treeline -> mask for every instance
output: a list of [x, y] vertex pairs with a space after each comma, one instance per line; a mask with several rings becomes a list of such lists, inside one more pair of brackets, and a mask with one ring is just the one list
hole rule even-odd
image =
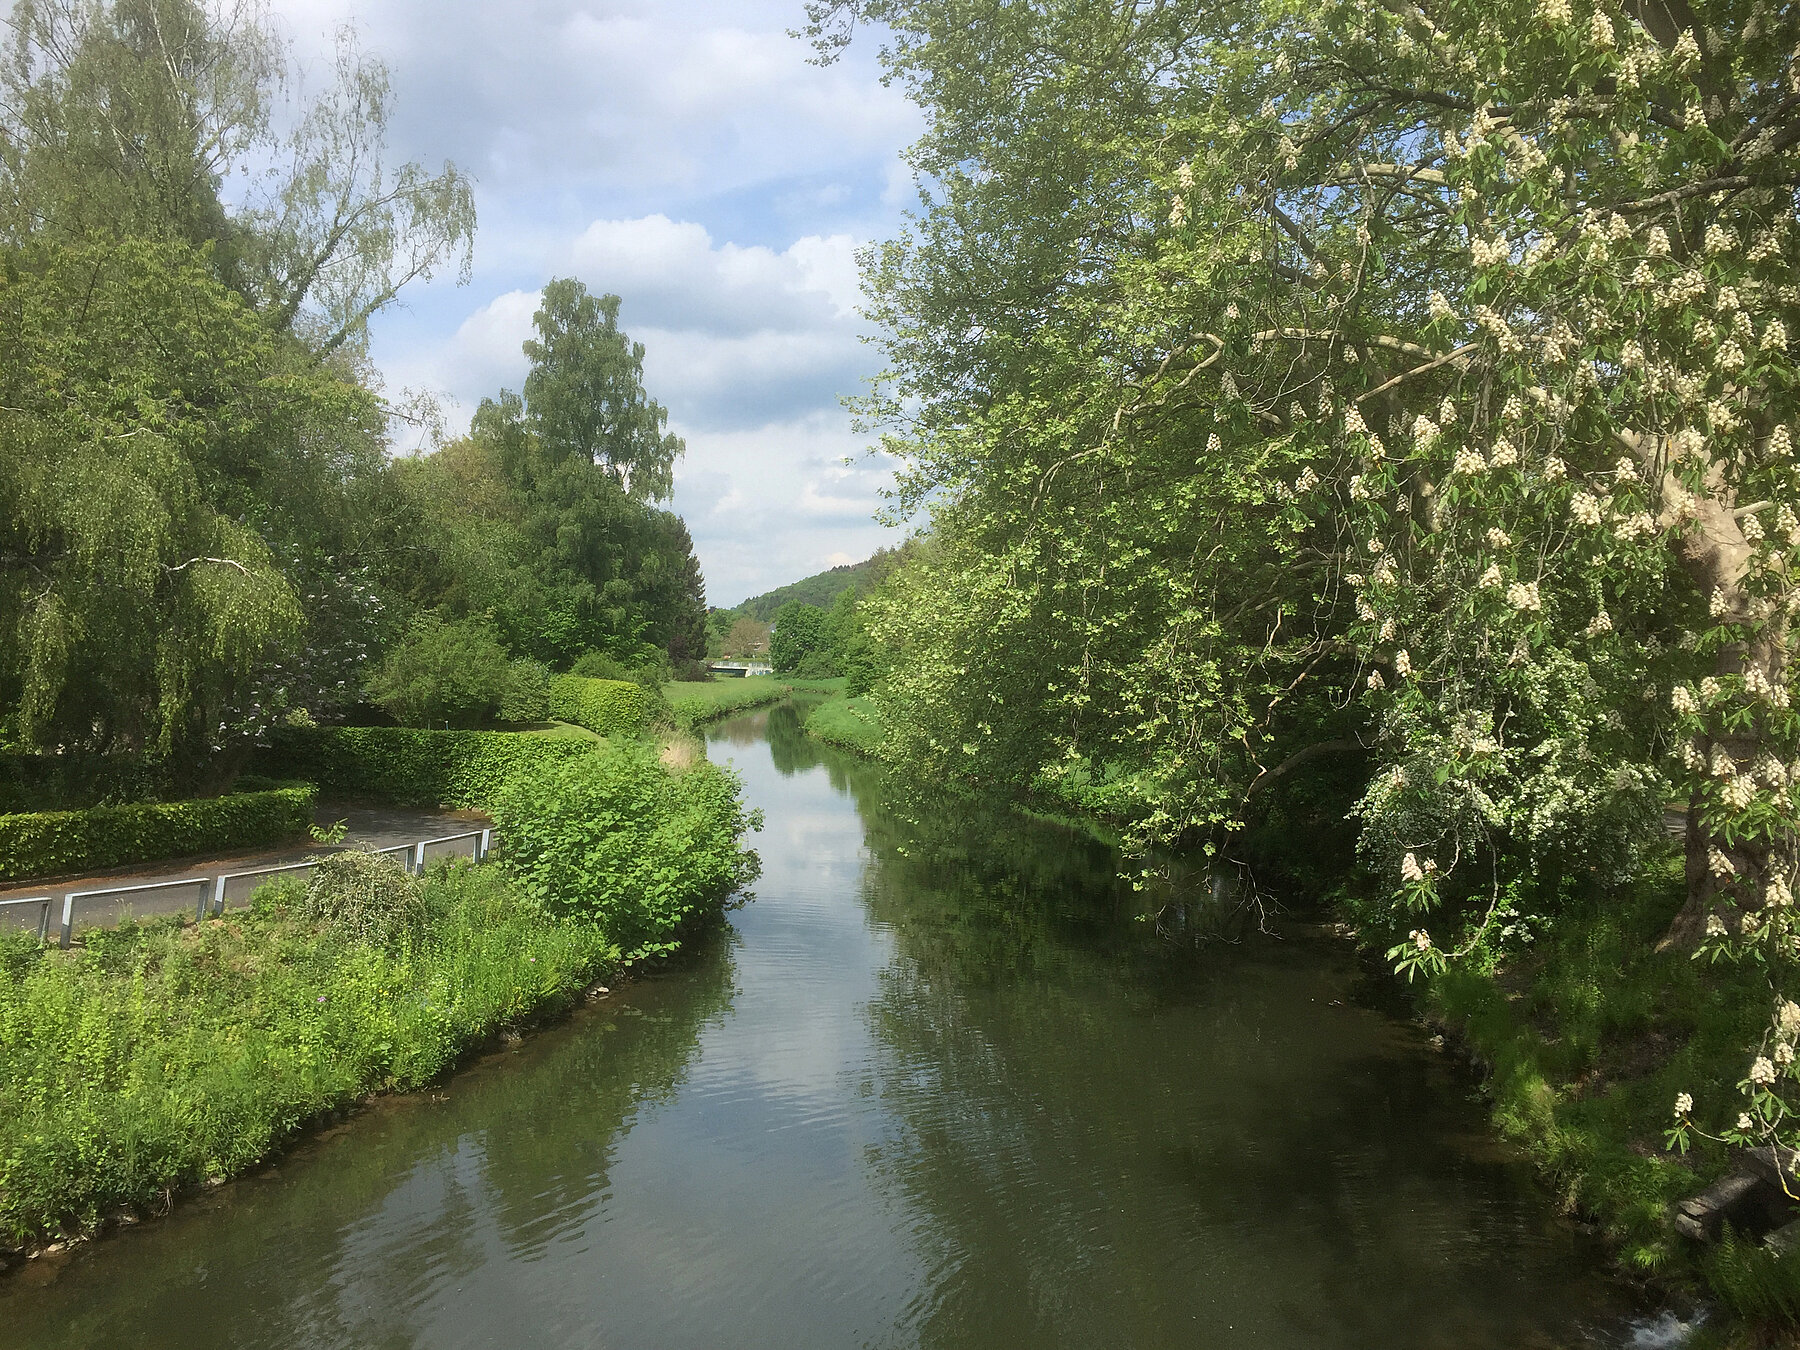
[[916, 547], [910, 542], [897, 548], [880, 550], [860, 564], [835, 568], [749, 600], [730, 610], [715, 609], [706, 617], [711, 654], [732, 657], [765, 657], [778, 673], [807, 678], [846, 678], [848, 692], [854, 696], [868, 692], [890, 663], [889, 650], [870, 635], [868, 601]]
[[[272, 113], [292, 77], [290, 55], [255, 6], [222, 9], [192, 0], [19, 0], [0, 45], [0, 747], [153, 764], [169, 783], [197, 785], [224, 775], [263, 728], [286, 719], [341, 716], [366, 700], [371, 671], [392, 708], [442, 716], [447, 701], [401, 697], [418, 668], [448, 669], [473, 652], [487, 673], [504, 664], [509, 687], [534, 681], [519, 661], [561, 668], [593, 651], [626, 668], [667, 667], [703, 653], [704, 605], [699, 571], [682, 522], [658, 508], [681, 446], [641, 387], [641, 350], [617, 330], [617, 301], [563, 280], [546, 288], [524, 392], [484, 402], [471, 433], [426, 457], [390, 462], [386, 429], [413, 402], [387, 399], [367, 356], [367, 323], [413, 281], [468, 267], [476, 214], [468, 181], [454, 165], [393, 164], [382, 153], [390, 101], [384, 68], [343, 38], [331, 84], [281, 131]], [[499, 710], [487, 687], [473, 702]]]

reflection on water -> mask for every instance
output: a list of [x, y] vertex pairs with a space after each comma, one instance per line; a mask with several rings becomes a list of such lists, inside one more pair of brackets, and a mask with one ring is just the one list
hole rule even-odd
[[758, 899], [681, 965], [421, 1098], [386, 1105], [257, 1177], [138, 1232], [0, 1285], [0, 1346], [1005, 1346], [1512, 1347], [1618, 1343], [1623, 1303], [1518, 1165], [1493, 1146], [1479, 1107], [1412, 1028], [1375, 1009], [1346, 951], [1300, 929], [1230, 945], [1170, 942], [1141, 918], [1147, 901], [1116, 883], [1109, 851], [1073, 833], [957, 802], [908, 818], [890, 807], [881, 773], [805, 738], [795, 706], [784, 704], [710, 732], [712, 757], [734, 760], [766, 818]]

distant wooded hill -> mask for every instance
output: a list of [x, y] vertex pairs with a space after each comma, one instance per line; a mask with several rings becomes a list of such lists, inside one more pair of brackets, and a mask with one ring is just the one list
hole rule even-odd
[[887, 551], [883, 550], [873, 557], [858, 563], [838, 566], [751, 598], [734, 607], [732, 612], [766, 623], [771, 622], [779, 609], [791, 601], [799, 601], [829, 609], [840, 594], [853, 586], [877, 581]]

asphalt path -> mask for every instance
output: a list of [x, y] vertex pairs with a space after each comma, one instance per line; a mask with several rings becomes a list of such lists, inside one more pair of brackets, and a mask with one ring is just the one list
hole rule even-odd
[[[316, 822], [327, 827], [342, 819], [348, 830], [344, 843], [333, 848], [304, 842], [276, 849], [203, 855], [80, 874], [0, 884], [0, 901], [47, 895], [55, 897], [51, 920], [52, 934], [60, 920], [62, 897], [68, 893], [112, 887], [141, 886], [293, 864], [342, 847], [386, 848], [489, 827], [492, 821], [478, 812], [415, 809], [326, 802], [317, 807]], [[198, 886], [174, 886], [78, 901], [76, 927], [113, 924], [125, 918], [194, 911], [200, 891]], [[36, 905], [0, 906], [0, 925], [37, 925], [40, 912]], [[242, 903], [243, 896], [236, 890], [227, 895], [230, 903]]]

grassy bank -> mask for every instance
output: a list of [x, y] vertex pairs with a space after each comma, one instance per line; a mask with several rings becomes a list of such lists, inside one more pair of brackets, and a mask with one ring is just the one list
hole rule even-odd
[[676, 726], [685, 730], [755, 707], [776, 702], [790, 693], [790, 683], [769, 675], [699, 682], [672, 682], [664, 686], [664, 693], [670, 706]]
[[503, 832], [519, 840], [502, 863], [476, 867], [459, 861], [418, 880], [370, 854], [337, 854], [306, 882], [265, 887], [252, 908], [199, 924], [170, 919], [86, 932], [84, 944], [66, 953], [14, 934], [0, 940], [0, 1251], [59, 1235], [83, 1234], [119, 1209], [160, 1210], [174, 1192], [241, 1173], [313, 1123], [371, 1093], [423, 1086], [496, 1035], [568, 1008], [588, 985], [644, 954], [666, 951], [755, 871], [738, 842], [747, 821], [731, 776], [704, 762], [676, 775], [662, 770], [652, 746], [628, 745], [534, 767], [509, 784], [497, 806]]
[[1675, 1233], [1668, 1207], [1728, 1171], [1732, 1162], [1725, 1147], [1700, 1138], [1685, 1156], [1664, 1144], [1678, 1093], [1692, 1094], [1698, 1119], [1718, 1130], [1739, 1108], [1738, 1086], [1770, 1011], [1768, 976], [1758, 968], [1706, 963], [1656, 948], [1683, 899], [1681, 859], [1670, 855], [1627, 891], [1573, 901], [1535, 940], [1505, 961], [1452, 969], [1424, 987], [1426, 1013], [1455, 1037], [1483, 1067], [1498, 1129], [1528, 1153], [1568, 1208], [1594, 1221], [1616, 1247], [1623, 1268], [1669, 1291], [1696, 1291], [1734, 1315], [1733, 1325], [1718, 1321], [1705, 1344], [1781, 1344], [1800, 1315], [1800, 1252], [1779, 1259], [1749, 1240], [1703, 1249]]
[[866, 697], [848, 698], [839, 696], [820, 703], [809, 712], [803, 724], [806, 733], [829, 744], [860, 754], [872, 756], [879, 752], [884, 738], [884, 730], [879, 711], [873, 700]]

